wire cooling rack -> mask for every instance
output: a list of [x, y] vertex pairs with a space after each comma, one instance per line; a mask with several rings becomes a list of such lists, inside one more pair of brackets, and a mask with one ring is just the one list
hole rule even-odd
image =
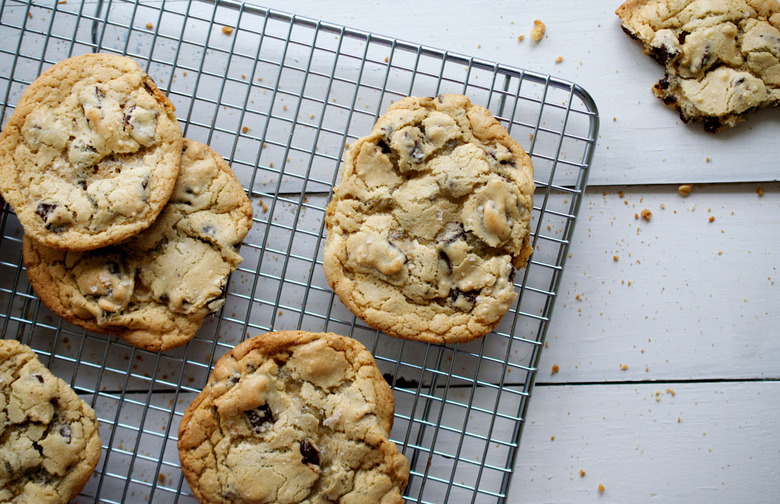
[[[77, 502], [195, 502], [179, 468], [176, 434], [183, 411], [204, 385], [215, 360], [246, 337], [276, 329], [331, 331], [359, 339], [370, 349], [395, 392], [396, 410], [392, 438], [412, 463], [406, 502], [504, 502], [528, 403], [596, 141], [599, 119], [594, 102], [580, 86], [555, 78], [310, 19], [232, 2], [23, 1], [3, 0], [0, 15], [0, 119], [4, 125], [24, 89], [45, 69], [68, 56], [96, 51], [118, 53], [135, 58], [174, 102], [186, 137], [207, 143], [227, 159], [254, 203], [254, 225], [241, 250], [244, 262], [231, 278], [225, 306], [217, 316], [210, 317], [189, 345], [169, 352], [154, 353], [136, 349], [119, 338], [89, 333], [56, 317], [38, 300], [28, 283], [22, 260], [22, 231], [10, 207], [3, 203], [0, 224], [0, 326], [3, 338], [15, 338], [33, 347], [43, 361], [94, 407], [99, 418], [103, 452], [100, 463]], [[446, 92], [466, 94], [473, 102], [487, 107], [532, 156], [537, 187], [532, 222], [534, 254], [527, 268], [515, 277], [520, 299], [494, 332], [479, 341], [456, 345], [434, 345], [393, 339], [373, 330], [350, 314], [330, 290], [321, 269], [325, 209], [346, 145], [370, 131], [377, 117], [394, 101], [408, 95], [434, 95]]]

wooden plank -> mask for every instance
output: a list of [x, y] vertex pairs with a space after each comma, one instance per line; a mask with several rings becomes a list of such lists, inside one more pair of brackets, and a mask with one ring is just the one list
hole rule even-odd
[[[449, 2], [445, 10], [436, 2], [379, 2], [368, 6], [356, 0], [337, 2], [319, 2], [315, 0], [252, 0], [261, 5], [475, 57], [552, 75], [581, 84], [594, 98], [600, 110], [601, 132], [590, 177], [590, 184], [639, 184], [778, 180], [776, 139], [780, 136], [777, 110], [763, 111], [732, 130], [715, 135], [705, 133], [700, 126], [684, 126], [676, 113], [664, 106], [650, 91], [652, 84], [663, 76], [663, 68], [641, 52], [641, 46], [623, 33], [614, 10], [621, 2], [613, 0], [537, 2], [530, 0], [496, 3], [488, 9], [478, 2], [460, 0]], [[531, 42], [529, 35], [535, 18], [546, 23], [546, 36], [540, 43]], [[564, 59], [559, 63], [554, 62], [559, 55]]]
[[[734, 502], [775, 503], [780, 485], [780, 440], [777, 435], [777, 419], [780, 414], [780, 382], [739, 382], [735, 383], [694, 383], [536, 387], [516, 464], [508, 502], [605, 503], [684, 502], [730, 503]], [[599, 484], [604, 485], [604, 493], [599, 492]]]
[[[780, 344], [776, 336], [780, 318], [776, 243], [780, 230], [780, 186], [774, 183], [758, 185], [696, 186], [687, 198], [680, 197], [676, 186], [593, 188], [587, 191], [547, 339], [549, 346], [542, 354], [539, 379], [543, 382], [578, 382], [674, 379], [751, 378], [780, 378]], [[639, 215], [646, 208], [653, 214], [648, 222]], [[561, 370], [552, 374], [554, 364]], [[756, 194], [759, 186], [764, 196]]]

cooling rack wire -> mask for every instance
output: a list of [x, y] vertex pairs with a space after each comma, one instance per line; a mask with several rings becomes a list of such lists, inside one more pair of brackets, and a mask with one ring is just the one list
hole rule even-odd
[[[68, 56], [100, 51], [127, 55], [137, 60], [174, 102], [186, 137], [208, 144], [227, 159], [253, 201], [254, 224], [240, 251], [245, 260], [231, 278], [224, 309], [206, 322], [188, 346], [159, 354], [136, 349], [119, 338], [85, 332], [53, 315], [36, 297], [27, 280], [22, 260], [21, 229], [11, 209], [3, 203], [0, 224], [0, 327], [4, 338], [15, 338], [32, 347], [44, 363], [92, 405], [99, 417], [103, 453], [95, 474], [75, 502], [196, 502], [179, 470], [176, 433], [183, 411], [204, 385], [214, 361], [243, 339], [274, 329], [330, 331], [354, 337], [368, 347], [395, 393], [396, 409], [392, 438], [412, 463], [406, 502], [504, 502], [531, 392], [599, 130], [597, 110], [590, 96], [578, 85], [548, 76], [298, 16], [229, 1], [2, 1], [0, 15], [0, 121], [5, 124], [25, 87], [45, 69]], [[431, 96], [446, 92], [466, 94], [475, 103], [486, 106], [532, 156], [537, 187], [531, 225], [534, 254], [527, 268], [516, 275], [517, 303], [494, 332], [479, 341], [457, 345], [435, 345], [392, 339], [367, 327], [335, 298], [322, 273], [323, 217], [345, 146], [366, 133], [389, 104], [407, 95]]]

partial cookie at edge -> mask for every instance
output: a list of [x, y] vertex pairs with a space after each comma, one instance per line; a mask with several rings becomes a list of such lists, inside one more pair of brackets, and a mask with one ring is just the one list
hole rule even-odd
[[748, 113], [760, 109], [774, 107], [780, 104], [780, 4], [775, 0], [730, 0], [717, 2], [703, 0], [672, 3], [668, 0], [628, 0], [616, 10], [625, 32], [643, 43], [645, 52], [665, 66], [665, 77], [654, 85], [653, 91], [667, 106], [678, 111], [683, 122], [702, 122], [706, 131], [715, 132], [731, 127], [743, 121]]
[[29, 502], [66, 503], [77, 496], [92, 474], [99, 460], [101, 453], [98, 422], [94, 412], [66, 383], [52, 374], [39, 360], [30, 348], [13, 340], [0, 340], [0, 437], [3, 441], [0, 447], [0, 502]]
[[244, 342], [218, 360], [204, 389], [187, 409], [179, 427], [179, 452], [183, 473], [201, 503], [256, 502], [299, 502], [306, 498], [313, 502], [400, 503], [409, 475], [408, 461], [388, 438], [393, 422], [394, 401], [391, 389], [381, 375], [371, 354], [356, 340], [330, 333], [312, 333], [300, 331], [283, 331], [256, 336]]

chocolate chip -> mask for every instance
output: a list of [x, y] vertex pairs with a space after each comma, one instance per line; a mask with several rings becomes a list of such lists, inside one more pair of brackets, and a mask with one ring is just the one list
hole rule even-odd
[[149, 178], [147, 175], [142, 181], [141, 183], [143, 191], [144, 189], [145, 191], [147, 187], [149, 182]]
[[308, 440], [309, 439], [304, 439], [300, 444], [300, 450], [302, 457], [302, 462], [308, 464], [320, 465], [320, 459], [319, 452], [314, 443]]
[[65, 425], [60, 428], [59, 432], [62, 437], [65, 438], [67, 443], [69, 444], [71, 443], [72, 433], [70, 427], [67, 425]]
[[733, 84], [737, 86], [742, 84], [745, 82], [745, 78], [744, 77], [740, 77], [740, 78], [734, 81]]
[[215, 228], [211, 225], [204, 225], [202, 229], [203, 233], [204, 233], [209, 236], [214, 236], [215, 234]]
[[380, 139], [377, 145], [381, 148], [382, 153], [390, 155], [393, 152], [387, 142], [383, 139]]
[[36, 209], [36, 213], [42, 220], [46, 221], [51, 212], [55, 210], [59, 206], [55, 203], [46, 203], [42, 202], [38, 204]]
[[110, 261], [105, 264], [105, 268], [108, 273], [112, 274], [116, 274], [120, 273], [120, 267], [118, 263], [114, 261]]
[[34, 374], [33, 376], [41, 383], [44, 383], [44, 379], [42, 375], [38, 374]]
[[423, 153], [421, 149], [421, 144], [418, 139], [414, 141], [414, 146], [410, 152], [410, 157], [417, 163], [421, 163], [424, 159], [425, 155]]
[[664, 90], [668, 89], [669, 85], [669, 82], [667, 77], [665, 77], [658, 81], [657, 85], [660, 89]]
[[[456, 288], [450, 290], [449, 300], [451, 305], [463, 311], [468, 311], [472, 309], [476, 301], [476, 298], [480, 292], [478, 290], [466, 291]], [[466, 306], [462, 306], [465, 302]]]
[[268, 423], [273, 424], [275, 420], [269, 405], [267, 403], [254, 410], [251, 410], [246, 413], [250, 423], [256, 433], [261, 433], [265, 428], [265, 424]]
[[95, 89], [95, 93], [98, 103], [100, 104], [105, 95], [103, 91], [101, 90], [96, 86]]
[[686, 37], [691, 34], [690, 33], [686, 31], [681, 31], [679, 35], [677, 35], [677, 42], [679, 42], [681, 46], [682, 45], [685, 43], [685, 37]]

